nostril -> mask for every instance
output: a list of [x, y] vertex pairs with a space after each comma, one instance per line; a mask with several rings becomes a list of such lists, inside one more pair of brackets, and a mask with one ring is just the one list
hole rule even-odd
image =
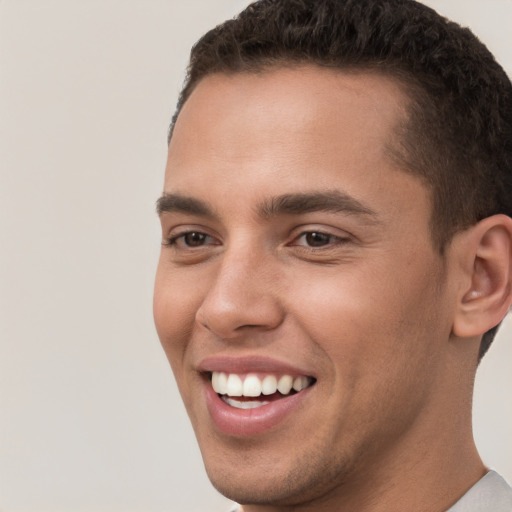
[[211, 330], [206, 323], [206, 322], [201, 321], [197, 323], [199, 323], [199, 325], [200, 325], [205, 328], [205, 329], [210, 331]]
[[[248, 332], [263, 332], [273, 330], [283, 323], [284, 315], [281, 310], [267, 314], [260, 311], [256, 308], [241, 308], [237, 310], [210, 311], [206, 314], [204, 310], [196, 315], [196, 323], [204, 329], [213, 334], [220, 339], [228, 340], [232, 339], [236, 339]], [[261, 319], [261, 323], [253, 321]]]

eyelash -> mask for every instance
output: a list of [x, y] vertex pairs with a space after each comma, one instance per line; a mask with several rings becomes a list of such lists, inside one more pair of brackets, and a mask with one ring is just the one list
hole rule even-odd
[[[306, 250], [312, 250], [316, 251], [321, 250], [326, 250], [331, 248], [335, 246], [341, 245], [349, 241], [349, 237], [342, 237], [329, 233], [319, 230], [309, 230], [301, 233], [288, 245], [300, 247]], [[303, 245], [295, 243], [302, 238], [304, 238], [318, 234], [321, 238], [328, 239], [327, 243], [320, 245], [315, 246], [309, 243]]]
[[[190, 235], [198, 235], [204, 239], [209, 239], [215, 240], [212, 236], [198, 230], [192, 230], [180, 233], [179, 233], [168, 238], [162, 243], [167, 246], [172, 246], [176, 247], [178, 244], [181, 238], [185, 244], [188, 249], [193, 249], [196, 247], [203, 247], [205, 244], [196, 245], [198, 246], [190, 245], [185, 243], [185, 238]], [[218, 245], [217, 243], [213, 245]]]

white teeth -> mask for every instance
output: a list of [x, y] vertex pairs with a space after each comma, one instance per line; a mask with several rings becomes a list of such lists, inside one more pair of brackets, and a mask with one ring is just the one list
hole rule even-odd
[[262, 392], [262, 384], [259, 378], [255, 375], [248, 374], [246, 377], [243, 384], [243, 396], [250, 397], [258, 397]]
[[299, 376], [301, 377], [296, 377], [293, 382], [293, 389], [298, 392], [305, 388], [309, 386], [310, 382], [309, 378], [304, 376]]
[[243, 396], [243, 384], [241, 379], [238, 375], [234, 374], [230, 374], [227, 380], [227, 386], [226, 393], [230, 396]]
[[[256, 374], [248, 374], [242, 381], [242, 377], [237, 374], [230, 374], [214, 371], [211, 380], [213, 390], [218, 394], [231, 397], [237, 397], [242, 396], [255, 398], [261, 395], [272, 395], [278, 391], [284, 395], [288, 395], [293, 389], [297, 392], [301, 391], [311, 385], [312, 379], [305, 376], [299, 376], [294, 378], [289, 375], [282, 375], [279, 379], [274, 375], [267, 375], [261, 380]], [[249, 402], [244, 401], [240, 408], [252, 408], [245, 403], [253, 403], [257, 404], [262, 402], [254, 401]]]
[[225, 373], [221, 372], [213, 372], [212, 375], [212, 386], [215, 392], [221, 394], [226, 394], [227, 392], [227, 376]]
[[221, 398], [229, 405], [236, 408], [243, 409], [248, 409], [257, 408], [268, 404], [271, 402], [265, 401], [241, 401], [225, 396]]
[[272, 375], [268, 375], [263, 379], [261, 387], [262, 389], [262, 394], [265, 395], [269, 395], [274, 394], [277, 390], [277, 381], [276, 377]]
[[277, 386], [278, 391], [282, 394], [286, 395], [287, 394], [291, 391], [293, 384], [293, 379], [292, 377], [288, 375], [283, 375], [279, 380]]

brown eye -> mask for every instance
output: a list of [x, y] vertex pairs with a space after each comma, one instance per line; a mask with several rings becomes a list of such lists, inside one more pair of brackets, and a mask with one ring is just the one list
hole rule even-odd
[[311, 230], [303, 232], [289, 244], [291, 246], [300, 247], [311, 250], [316, 249], [320, 250], [323, 249], [327, 249], [342, 246], [349, 242], [349, 237], [341, 237], [328, 232]]
[[183, 240], [185, 244], [186, 245], [190, 247], [197, 247], [203, 245], [206, 241], [208, 237], [209, 236], [205, 234], [200, 232], [190, 232], [183, 235]]
[[313, 247], [321, 247], [327, 245], [332, 242], [333, 235], [331, 235], [319, 232], [308, 232], [303, 235], [305, 241], [308, 246]]
[[205, 233], [197, 231], [188, 231], [171, 237], [166, 240], [165, 245], [170, 246], [183, 250], [197, 248], [210, 245], [218, 245], [218, 241], [217, 241], [211, 236]]

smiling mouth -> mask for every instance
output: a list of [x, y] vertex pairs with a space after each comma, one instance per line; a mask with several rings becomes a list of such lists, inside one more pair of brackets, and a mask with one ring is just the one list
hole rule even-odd
[[251, 373], [244, 375], [233, 373], [227, 373], [216, 371], [210, 372], [210, 381], [213, 389], [218, 395], [223, 402], [232, 407], [239, 409], [252, 409], [262, 407], [276, 401], [298, 393], [312, 386], [317, 381], [312, 377], [300, 375], [302, 376], [263, 374], [259, 374]]

